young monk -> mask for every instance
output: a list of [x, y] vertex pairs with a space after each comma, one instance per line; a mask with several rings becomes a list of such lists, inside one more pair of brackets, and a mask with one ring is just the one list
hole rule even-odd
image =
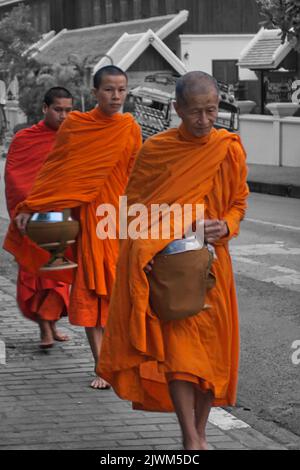
[[205, 430], [211, 406], [234, 405], [236, 401], [239, 347], [238, 312], [232, 267], [228, 247], [229, 239], [238, 235], [240, 222], [245, 213], [247, 194], [245, 153], [238, 136], [225, 130], [215, 130], [214, 125], [218, 113], [219, 95], [217, 84], [211, 76], [201, 72], [190, 72], [178, 80], [176, 88], [176, 110], [183, 122], [178, 129], [170, 129], [147, 140], [139, 154], [126, 191], [129, 206], [138, 202], [150, 208], [151, 204], [205, 204], [204, 234], [206, 241], [214, 246], [217, 257], [213, 264], [213, 272], [216, 277], [216, 286], [207, 293], [206, 303], [212, 307], [196, 315], [180, 320], [161, 322], [149, 305], [149, 289], [147, 274], [155, 263], [154, 256], [171, 241], [151, 239], [149, 226], [149, 239], [125, 240], [121, 244], [115, 287], [110, 307], [109, 319], [105, 332], [97, 371], [110, 383], [121, 398], [132, 401], [135, 409], [176, 412], [182, 430], [184, 450], [207, 450]]
[[[5, 169], [5, 188], [7, 207], [10, 216], [12, 219], [16, 207], [20, 202], [24, 201], [31, 190], [35, 179], [53, 146], [58, 129], [72, 109], [73, 99], [69, 91], [61, 87], [53, 87], [44, 95], [43, 108], [44, 119], [35, 125], [18, 132], [11, 143], [7, 157]], [[17, 283], [17, 300], [19, 308], [25, 317], [38, 323], [41, 337], [40, 348], [51, 348], [55, 341], [67, 341], [68, 337], [58, 332], [55, 325], [62, 315], [66, 315], [69, 302], [69, 285], [61, 282], [38, 276], [27, 271], [20, 264]]]
[[[99, 355], [103, 331], [107, 320], [108, 307], [115, 276], [115, 268], [118, 252], [118, 239], [98, 239], [96, 231], [98, 222], [97, 207], [104, 203], [113, 205], [118, 215], [119, 196], [123, 194], [131, 167], [141, 144], [141, 130], [130, 113], [123, 114], [119, 113], [127, 94], [127, 75], [116, 66], [105, 66], [94, 75], [94, 91], [98, 104], [96, 108], [86, 113], [72, 112], [61, 128], [55, 146], [35, 183], [33, 190], [24, 203], [18, 206], [15, 221], [17, 226], [23, 233], [31, 213], [74, 208], [74, 215], [80, 220], [81, 230], [77, 240], [76, 259], [78, 267], [75, 271], [70, 300], [69, 315], [70, 322], [75, 325], [84, 326], [96, 365]], [[43, 251], [34, 246], [26, 236], [22, 237], [19, 232], [11, 225], [4, 247], [33, 268], [33, 258], [28, 259], [31, 252], [35, 253], [35, 269], [39, 268], [48, 257]], [[106, 388], [110, 385], [98, 375], [91, 383], [92, 388]]]

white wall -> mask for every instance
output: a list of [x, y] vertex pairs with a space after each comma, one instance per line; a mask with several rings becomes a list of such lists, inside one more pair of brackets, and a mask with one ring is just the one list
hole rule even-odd
[[292, 117], [282, 119], [282, 166], [300, 167], [300, 118]]
[[278, 118], [273, 116], [251, 115], [240, 115], [240, 135], [247, 154], [247, 163], [270, 165], [290, 167], [300, 167], [300, 118], [296, 117], [292, 117]]
[[[232, 35], [228, 34], [226, 35], [180, 35], [181, 51], [181, 59], [189, 71], [190, 70], [200, 70], [212, 74], [212, 60], [238, 60], [242, 51], [255, 36], [250, 34]], [[255, 73], [247, 69], [243, 69], [239, 68], [239, 80], [257, 80]], [[188, 58], [184, 57], [186, 53], [190, 54]]]
[[279, 166], [280, 162], [279, 161], [278, 152], [276, 152], [276, 143], [274, 139], [274, 132], [273, 125], [274, 119], [272, 116], [250, 115], [240, 115], [240, 129], [239, 133], [247, 154], [247, 162], [253, 164], [259, 164]]

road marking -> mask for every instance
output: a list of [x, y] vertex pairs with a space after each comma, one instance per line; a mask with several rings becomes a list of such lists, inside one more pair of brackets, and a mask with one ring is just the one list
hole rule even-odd
[[276, 271], [287, 274], [289, 275], [298, 277], [300, 274], [300, 272], [297, 271], [292, 269], [281, 266], [269, 266], [265, 263], [260, 262], [258, 261], [252, 260], [242, 256], [237, 256], [233, 255], [232, 258], [235, 261], [237, 261], [257, 266], [263, 266]]
[[[283, 242], [279, 241], [275, 243], [269, 244], [237, 245], [230, 248], [233, 264], [234, 272], [255, 280], [274, 284], [280, 287], [299, 292], [300, 280], [300, 271], [284, 266], [277, 264], [273, 266], [267, 263], [270, 262], [270, 255], [293, 255], [293, 257], [300, 255], [300, 248], [285, 246]], [[263, 260], [257, 260], [257, 257], [264, 257]]]
[[273, 244], [258, 244], [240, 245], [236, 245], [230, 248], [231, 254], [235, 256], [262, 256], [275, 254], [276, 255], [281, 255], [279, 254], [288, 255], [300, 255], [300, 248], [296, 247], [287, 247], [282, 244], [277, 244], [271, 243]]
[[2, 365], [6, 365], [6, 346], [4, 341], [2, 340], [0, 340], [0, 364]]
[[300, 272], [296, 275], [279, 276], [275, 277], [269, 278], [264, 279], [265, 282], [268, 282], [273, 283], [281, 287], [286, 287], [299, 286], [300, 284]]
[[286, 273], [284, 274], [289, 274], [298, 276], [300, 273], [295, 270], [288, 268], [275, 265], [277, 266], [271, 266], [270, 268], [279, 272]]
[[234, 261], [238, 261], [244, 263], [259, 266], [257, 265], [262, 265], [265, 263], [261, 263], [261, 262], [249, 259], [243, 256], [237, 256], [233, 254], [231, 256]]
[[221, 408], [213, 408], [210, 413], [209, 418], [209, 422], [223, 430], [229, 430], [246, 428], [250, 428], [250, 426], [246, 423], [238, 419], [232, 415]]
[[296, 226], [285, 225], [272, 222], [262, 221], [263, 220], [248, 218], [248, 217], [243, 220], [259, 224], [275, 226], [276, 227], [286, 229], [300, 231], [300, 227]]

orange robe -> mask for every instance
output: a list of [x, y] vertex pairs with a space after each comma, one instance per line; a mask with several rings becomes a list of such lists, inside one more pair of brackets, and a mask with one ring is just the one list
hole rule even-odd
[[121, 242], [115, 286], [111, 301], [109, 317], [103, 340], [100, 360], [97, 367], [97, 373], [111, 384], [121, 398], [132, 401], [134, 408], [161, 411], [173, 411], [173, 406], [168, 391], [167, 380], [176, 378], [197, 383], [202, 390], [212, 389], [215, 399], [214, 406], [235, 405], [238, 373], [239, 339], [238, 326], [238, 311], [232, 266], [227, 244], [231, 237], [238, 235], [240, 221], [245, 213], [247, 194], [245, 153], [238, 136], [223, 130], [212, 130], [208, 136], [198, 138], [190, 135], [183, 125], [178, 129], [171, 129], [147, 140], [139, 154], [127, 188], [128, 204], [142, 203], [149, 207], [152, 203], [205, 204], [205, 218], [226, 219], [231, 234], [215, 244], [217, 258], [212, 267], [217, 280], [216, 285], [208, 294], [205, 302], [213, 307], [193, 317], [166, 323], [160, 322], [149, 306], [149, 287], [144, 268], [153, 257], [168, 244], [171, 240], [129, 239]]
[[[118, 252], [118, 241], [111, 239], [100, 240], [95, 232], [100, 218], [96, 215], [97, 207], [101, 204], [110, 204], [115, 206], [118, 220], [118, 210], [119, 196], [123, 194], [135, 156], [141, 145], [141, 133], [138, 125], [130, 114], [115, 114], [111, 118], [102, 113], [98, 108], [86, 113], [74, 112], [70, 113], [58, 132], [55, 146], [37, 179], [32, 191], [26, 201], [17, 207], [17, 212], [42, 212], [72, 208], [76, 208], [74, 214], [80, 221], [81, 230], [77, 240], [75, 258], [78, 263], [78, 269], [52, 272], [53, 277], [73, 283], [70, 298], [69, 317], [71, 324], [89, 327], [104, 326], [106, 322], [109, 302], [115, 277], [115, 268]], [[16, 228], [11, 224], [3, 247], [14, 254], [19, 262], [35, 273], [49, 259], [49, 255], [26, 237], [22, 237]]]
[[[11, 218], [17, 205], [21, 202], [24, 201], [32, 188], [35, 179], [54, 144], [56, 133], [57, 132], [46, 126], [43, 120], [31, 127], [18, 132], [11, 143], [7, 157], [5, 169], [5, 189], [8, 212]], [[62, 282], [46, 279], [28, 272], [20, 266], [19, 269], [17, 283], [17, 302], [20, 309], [24, 316], [34, 321], [40, 319], [57, 321], [62, 315], [67, 313], [67, 309], [69, 302], [69, 286]]]

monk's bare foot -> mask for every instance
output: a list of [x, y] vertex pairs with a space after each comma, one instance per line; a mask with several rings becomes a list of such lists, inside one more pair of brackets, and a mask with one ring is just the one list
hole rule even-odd
[[70, 340], [70, 337], [67, 335], [63, 334], [56, 329], [56, 327], [55, 322], [50, 322], [51, 329], [52, 331], [53, 339], [57, 341], [61, 341], [61, 342]]
[[39, 320], [40, 334], [41, 339], [40, 346], [39, 344], [40, 349], [48, 349], [53, 347], [54, 341], [54, 340], [51, 327], [49, 321], [45, 320]]
[[39, 346], [40, 349], [48, 349], [52, 348], [54, 344], [52, 340], [52, 343], [51, 340], [47, 338], [43, 338], [40, 343]]
[[208, 447], [207, 442], [205, 438], [198, 438], [196, 439], [183, 441], [183, 448], [186, 450], [208, 450]]
[[186, 450], [200, 450], [200, 445], [198, 440], [187, 440], [183, 442], [183, 449]]
[[94, 380], [91, 382], [90, 386], [95, 389], [107, 389], [111, 388], [110, 384], [106, 381], [100, 377], [98, 376], [96, 376]]
[[53, 334], [53, 336], [54, 340], [62, 342], [67, 341], [71, 340], [69, 339], [71, 338], [67, 335], [65, 335], [56, 330]]
[[205, 438], [200, 438], [199, 445], [200, 443], [200, 445], [199, 449], [202, 450], [208, 450], [208, 446], [207, 442]]

